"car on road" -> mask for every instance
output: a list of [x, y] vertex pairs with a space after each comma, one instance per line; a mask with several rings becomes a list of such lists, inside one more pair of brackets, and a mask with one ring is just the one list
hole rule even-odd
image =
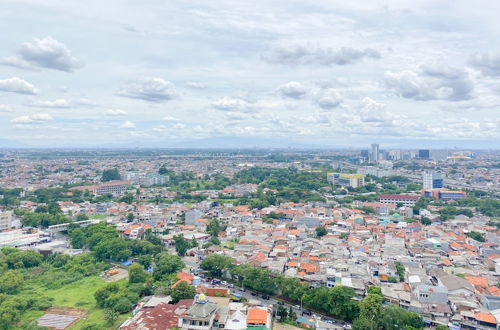
[[257, 296], [257, 293], [252, 291], [251, 294], [253, 296]]
[[301, 306], [299, 305], [294, 305], [293, 308], [299, 310], [301, 310]]
[[308, 310], [303, 310], [302, 312], [302, 316], [303, 315], [311, 316], [312, 314], [312, 312]]
[[269, 300], [270, 298], [270, 296], [268, 295], [262, 295], [262, 298], [266, 300]]

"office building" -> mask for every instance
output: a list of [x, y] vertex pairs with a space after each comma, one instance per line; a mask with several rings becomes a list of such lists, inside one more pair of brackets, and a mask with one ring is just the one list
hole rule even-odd
[[426, 197], [432, 197], [439, 200], [444, 201], [453, 201], [463, 199], [467, 197], [467, 196], [466, 192], [462, 191], [454, 191], [443, 189], [434, 189], [428, 188], [430, 189], [423, 189], [421, 192], [422, 195]]
[[369, 150], [364, 149], [366, 150], [361, 150], [360, 155], [362, 157], [366, 159], [367, 161], [369, 158]]
[[419, 198], [419, 196], [412, 195], [394, 194], [380, 194], [379, 199], [380, 203], [387, 204], [396, 204], [401, 203], [405, 206], [412, 207], [415, 205]]
[[430, 157], [430, 151], [427, 149], [422, 149], [418, 150], [418, 158], [421, 159], [429, 159]]
[[370, 157], [369, 161], [372, 163], [378, 163], [378, 162], [380, 158], [379, 144], [372, 144], [371, 146]]
[[441, 173], [435, 171], [429, 172], [431, 171], [424, 171], [422, 175], [423, 184], [423, 188], [426, 189], [436, 189], [443, 188], [443, 180], [441, 174]]
[[11, 228], [12, 226], [12, 216], [13, 212], [11, 211], [6, 211], [4, 212], [0, 211], [0, 231], [6, 230]]
[[349, 187], [356, 188], [363, 186], [365, 184], [364, 180], [365, 174], [338, 173], [328, 173], [327, 175], [327, 179], [331, 184]]

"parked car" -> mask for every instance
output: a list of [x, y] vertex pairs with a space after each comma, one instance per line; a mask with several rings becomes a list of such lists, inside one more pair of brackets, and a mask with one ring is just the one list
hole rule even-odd
[[266, 300], [269, 300], [270, 298], [270, 296], [268, 295], [262, 295], [262, 298]]
[[257, 293], [252, 291], [251, 294], [253, 296], [257, 296]]
[[303, 310], [302, 312], [302, 316], [303, 315], [311, 316], [312, 314], [312, 312], [308, 310]]

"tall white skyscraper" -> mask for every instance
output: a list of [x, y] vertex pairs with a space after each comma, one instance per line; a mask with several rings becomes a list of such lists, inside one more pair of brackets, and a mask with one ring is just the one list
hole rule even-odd
[[378, 163], [380, 159], [379, 146], [379, 144], [371, 144], [370, 161], [371, 162]]
[[424, 171], [422, 175], [422, 180], [424, 190], [425, 189], [429, 189], [442, 188], [443, 186], [443, 180], [441, 174], [441, 173], [434, 171]]

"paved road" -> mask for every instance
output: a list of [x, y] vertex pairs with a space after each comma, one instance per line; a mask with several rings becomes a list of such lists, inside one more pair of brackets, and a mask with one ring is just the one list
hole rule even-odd
[[[281, 302], [273, 298], [267, 299], [262, 298], [262, 294], [258, 293], [246, 288], [244, 289], [238, 286], [234, 286], [231, 290], [231, 292], [235, 293], [249, 300], [251, 299], [260, 301], [264, 305], [276, 305]], [[186, 265], [185, 270], [187, 273], [192, 269], [198, 269], [200, 261], [197, 257], [185, 256], [181, 258]], [[322, 314], [317, 313], [312, 315], [312, 317], [318, 318], [324, 321], [327, 320], [337, 325], [350, 325], [350, 324], [341, 320], [336, 319], [322, 315]], [[290, 303], [282, 301], [283, 305], [288, 309], [291, 307], [299, 317], [302, 315], [302, 311], [299, 305], [290, 304]]]

